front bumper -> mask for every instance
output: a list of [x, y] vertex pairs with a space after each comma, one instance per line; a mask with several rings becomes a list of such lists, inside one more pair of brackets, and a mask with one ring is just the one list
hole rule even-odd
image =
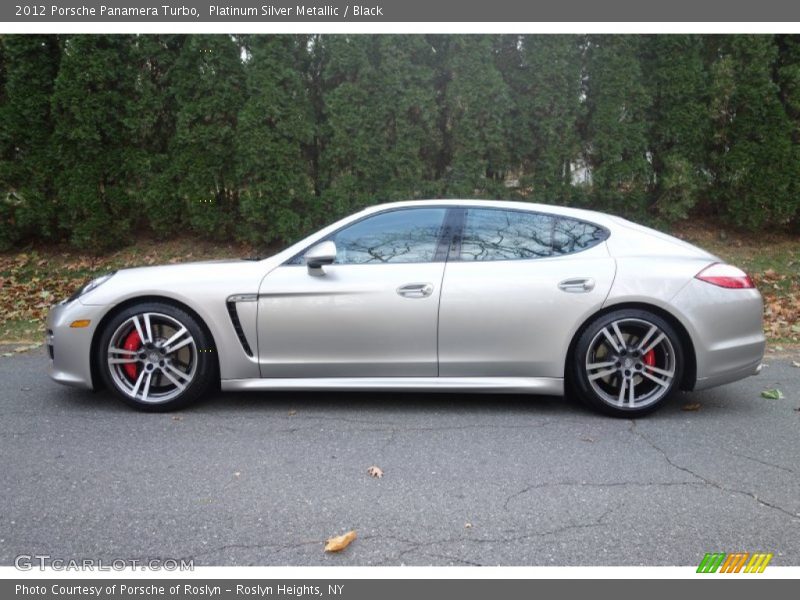
[[[83, 305], [79, 299], [71, 302], [63, 302], [56, 305], [49, 312], [46, 323], [46, 343], [50, 359], [48, 373], [53, 380], [63, 384], [86, 389], [94, 389], [91, 368], [91, 345], [94, 334], [106, 307]], [[71, 323], [79, 320], [90, 320], [89, 326], [78, 328], [69, 327]]]

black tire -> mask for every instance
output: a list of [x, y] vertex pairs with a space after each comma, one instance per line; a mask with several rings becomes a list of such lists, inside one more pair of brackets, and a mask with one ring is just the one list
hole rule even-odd
[[96, 348], [96, 361], [105, 385], [127, 404], [139, 410], [150, 412], [166, 412], [181, 408], [197, 400], [211, 390], [218, 379], [217, 361], [211, 337], [194, 317], [178, 307], [163, 302], [145, 302], [127, 307], [112, 317], [103, 327]]
[[[616, 417], [629, 418], [644, 416], [663, 406], [679, 389], [684, 369], [684, 355], [681, 339], [668, 321], [649, 311], [637, 309], [622, 309], [602, 315], [590, 323], [580, 334], [567, 369], [568, 389], [588, 406], [602, 413]], [[624, 344], [620, 343], [620, 333]]]

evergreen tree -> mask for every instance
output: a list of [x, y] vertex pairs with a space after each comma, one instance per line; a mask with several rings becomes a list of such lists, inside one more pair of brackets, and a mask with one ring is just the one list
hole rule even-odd
[[313, 189], [306, 149], [312, 144], [314, 131], [313, 113], [302, 68], [307, 41], [306, 36], [254, 36], [249, 45], [250, 58], [247, 64], [247, 100], [240, 114], [237, 141], [239, 180], [242, 186], [241, 211], [245, 224], [241, 235], [255, 241], [269, 242], [276, 238], [286, 242], [308, 229]]
[[9, 247], [19, 239], [35, 236], [52, 237], [55, 213], [53, 199], [53, 175], [55, 171], [50, 144], [53, 127], [50, 102], [61, 53], [57, 36], [47, 35], [4, 36], [2, 41], [4, 65], [4, 101], [0, 110], [0, 146], [2, 153], [0, 160], [0, 184], [3, 196], [0, 200], [0, 247]]
[[652, 170], [647, 158], [647, 139], [648, 123], [646, 118], [650, 100], [644, 85], [639, 58], [641, 37], [628, 35], [597, 35], [587, 39], [587, 72], [585, 86], [587, 113], [584, 142], [589, 166], [591, 170], [592, 194], [597, 207], [631, 215], [640, 214], [644, 211]]
[[137, 137], [135, 105], [136, 87], [136, 67], [132, 57], [133, 37], [125, 35], [78, 35], [67, 38], [52, 98], [52, 108], [55, 127], [53, 135], [55, 156], [59, 169], [56, 179], [59, 222], [74, 244], [83, 248], [108, 247], [125, 242], [128, 236], [132, 215], [139, 211], [138, 195], [130, 176], [139, 170], [141, 152], [134, 143]]
[[574, 192], [571, 179], [573, 166], [580, 153], [578, 122], [581, 112], [581, 37], [572, 35], [530, 36], [504, 36], [502, 46], [502, 73], [511, 90], [513, 107], [510, 118], [514, 120], [509, 139], [509, 151], [521, 174], [520, 183], [523, 193], [533, 201], [568, 204]]
[[715, 60], [712, 66], [712, 115], [714, 126], [712, 151], [710, 159], [714, 180], [713, 196], [719, 210], [737, 224], [755, 229], [767, 224], [786, 224], [796, 216], [799, 204], [796, 180], [800, 165], [797, 148], [792, 139], [794, 127], [781, 102], [779, 87], [772, 78], [776, 65], [778, 49], [773, 36], [753, 35], [731, 35], [712, 38]]
[[780, 89], [779, 95], [787, 115], [792, 123], [792, 140], [795, 145], [800, 143], [800, 36], [793, 34], [775, 36], [779, 52], [776, 73], [777, 83]]
[[434, 178], [430, 158], [436, 155], [436, 104], [431, 85], [432, 71], [429, 66], [431, 47], [422, 36], [337, 36], [323, 38], [321, 51], [326, 56], [323, 77], [324, 123], [322, 127], [323, 149], [320, 160], [327, 190], [323, 197], [338, 214], [345, 214], [358, 207], [388, 200], [426, 196], [432, 191], [429, 182]]
[[138, 36], [135, 41], [134, 53], [137, 70], [137, 87], [136, 106], [138, 138], [136, 142], [143, 154], [141, 167], [136, 177], [145, 209], [140, 214], [142, 224], [161, 234], [174, 234], [175, 226], [183, 222], [183, 207], [175, 195], [176, 182], [181, 179], [180, 175], [173, 176], [170, 159], [170, 149], [176, 134], [177, 120], [177, 105], [171, 79], [176, 76], [176, 63], [187, 36], [174, 34]]
[[443, 115], [440, 120], [442, 131], [445, 171], [442, 192], [449, 196], [505, 196], [509, 194], [505, 186], [505, 177], [513, 167], [509, 150], [509, 137], [513, 123], [509, 117], [512, 107], [511, 93], [497, 66], [497, 37], [488, 35], [478, 36], [455, 35], [439, 37], [436, 44], [440, 73], [438, 79], [441, 89]]
[[703, 38], [696, 35], [656, 35], [643, 38], [643, 67], [648, 91], [652, 101], [648, 121], [650, 125], [648, 146], [652, 157], [654, 188], [653, 206], [658, 214], [669, 219], [685, 218], [703, 192], [706, 182], [704, 173], [710, 122], [708, 114], [707, 80], [703, 58]]
[[174, 95], [176, 106], [176, 132], [171, 144], [169, 174], [180, 207], [193, 230], [221, 239], [231, 236], [239, 217], [238, 206], [239, 187], [236, 171], [236, 150], [237, 118], [245, 99], [245, 80], [240, 46], [235, 38], [225, 35], [194, 35], [188, 37], [182, 46], [174, 67], [174, 73], [170, 78], [170, 94]]

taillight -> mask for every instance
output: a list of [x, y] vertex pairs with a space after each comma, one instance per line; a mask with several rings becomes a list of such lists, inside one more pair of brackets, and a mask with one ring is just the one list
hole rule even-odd
[[731, 265], [720, 263], [715, 263], [704, 269], [694, 277], [700, 280], [720, 287], [732, 289], [750, 289], [755, 287], [754, 283], [748, 275], [740, 269]]

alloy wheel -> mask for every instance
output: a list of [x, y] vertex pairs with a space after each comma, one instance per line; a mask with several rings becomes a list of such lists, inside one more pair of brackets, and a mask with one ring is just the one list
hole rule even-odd
[[585, 369], [588, 382], [596, 394], [609, 406], [626, 409], [640, 409], [656, 403], [668, 393], [672, 387], [676, 372], [677, 362], [675, 350], [669, 337], [661, 328], [645, 320], [636, 318], [623, 318], [612, 322], [598, 331], [590, 342], [585, 361]]
[[136, 401], [155, 404], [168, 402], [182, 394], [194, 379], [198, 363], [198, 349], [194, 338], [186, 327], [172, 316], [155, 312], [145, 312], [129, 317], [119, 325], [112, 335], [107, 348], [107, 367], [114, 383], [123, 394]]

